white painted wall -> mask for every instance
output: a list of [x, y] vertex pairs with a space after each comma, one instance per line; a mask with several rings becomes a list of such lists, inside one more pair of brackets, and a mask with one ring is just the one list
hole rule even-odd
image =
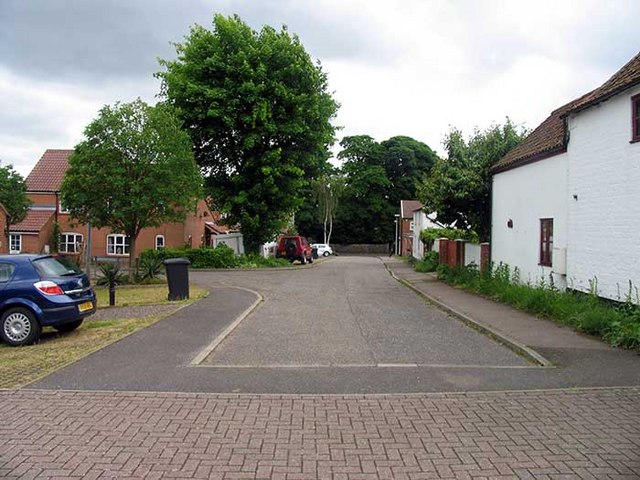
[[212, 236], [213, 240], [213, 248], [223, 244], [233, 249], [236, 255], [244, 254], [243, 236], [239, 233], [228, 233], [224, 234]]
[[[568, 155], [564, 153], [559, 155], [494, 175], [493, 180], [491, 259], [495, 263], [505, 263], [520, 270], [520, 277], [523, 282], [537, 283], [542, 279], [549, 284], [551, 273], [555, 284], [558, 288], [566, 288], [566, 276], [558, 273], [553, 273], [553, 268], [539, 266], [540, 218], [554, 218], [554, 233], [553, 244], [554, 248], [567, 248], [567, 187]], [[513, 228], [508, 228], [507, 223], [510, 218], [513, 222]]]
[[465, 242], [465, 265], [475, 264], [476, 266], [480, 267], [481, 261], [481, 248], [480, 244], [477, 244], [469, 242]]
[[601, 104], [569, 117], [570, 141], [568, 147], [569, 164], [568, 205], [570, 246], [567, 251], [567, 274], [569, 287], [589, 292], [589, 280], [597, 279], [598, 294], [607, 298], [625, 300], [631, 279], [633, 285], [640, 288], [640, 143], [631, 144], [631, 97], [640, 93], [639, 85]]
[[431, 221], [423, 211], [421, 210], [413, 212], [413, 219], [414, 227], [413, 231], [412, 254], [413, 257], [419, 260], [424, 259], [424, 245], [420, 239], [420, 234], [424, 229], [431, 228], [441, 228], [441, 226]]

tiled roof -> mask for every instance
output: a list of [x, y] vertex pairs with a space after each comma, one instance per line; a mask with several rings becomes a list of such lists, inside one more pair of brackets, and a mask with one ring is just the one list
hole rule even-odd
[[27, 190], [33, 192], [59, 192], [65, 173], [69, 166], [68, 162], [68, 158], [73, 152], [73, 150], [63, 150], [47, 149], [35, 166], [27, 178], [26, 181]]
[[606, 100], [619, 93], [633, 86], [640, 84], [640, 52], [634, 57], [602, 85], [588, 94], [573, 102], [571, 109], [565, 113], [565, 115], [583, 110], [589, 107]]
[[213, 222], [205, 222], [206, 227], [207, 227], [213, 232], [216, 234], [222, 234], [231, 233], [234, 231], [233, 230], [226, 226], [217, 224]]
[[491, 168], [493, 174], [497, 173], [565, 152], [568, 139], [566, 131], [566, 117], [572, 113], [576, 113], [596, 104], [606, 100], [630, 87], [640, 84], [640, 53], [633, 58], [600, 87], [557, 109], [519, 144], [510, 151]]
[[413, 218], [413, 212], [422, 208], [422, 202], [415, 200], [401, 200], [401, 218]]
[[54, 214], [54, 211], [50, 210], [34, 210], [30, 209], [27, 214], [26, 218], [20, 223], [10, 226], [10, 232], [32, 232], [37, 233], [41, 231], [41, 230]]

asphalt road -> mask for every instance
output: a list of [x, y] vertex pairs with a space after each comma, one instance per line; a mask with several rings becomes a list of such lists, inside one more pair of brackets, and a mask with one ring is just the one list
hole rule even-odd
[[[512, 351], [434, 307], [392, 278], [379, 259], [370, 257], [338, 257], [310, 266], [279, 270], [190, 272], [192, 282], [212, 289], [209, 297], [36, 383], [31, 387], [50, 389], [233, 393], [318, 394], [450, 392], [472, 391], [546, 389], [550, 388], [636, 385], [638, 357], [627, 352], [586, 350], [563, 357], [562, 350], [549, 352], [557, 361], [556, 367], [544, 368], [532, 365]], [[222, 335], [251, 305], [257, 305], [223, 340]]]
[[[388, 275], [378, 259], [367, 257], [337, 257], [319, 267], [277, 273], [256, 285], [246, 279], [242, 282], [262, 291], [266, 301], [233, 332], [204, 362], [209, 365], [232, 367], [374, 367], [382, 365], [407, 366], [449, 365], [480, 366], [526, 366], [528, 362], [511, 351], [434, 308]], [[237, 277], [226, 276], [228, 282], [239, 281]]]

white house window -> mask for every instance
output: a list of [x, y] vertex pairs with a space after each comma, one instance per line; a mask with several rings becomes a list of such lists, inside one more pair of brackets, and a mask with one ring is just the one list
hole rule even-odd
[[112, 234], [107, 236], [107, 255], [129, 255], [129, 238], [122, 234]]
[[155, 248], [156, 250], [160, 250], [164, 249], [165, 245], [165, 239], [164, 235], [156, 235], [155, 240]]
[[412, 220], [410, 223], [410, 228], [409, 226], [410, 231], [412, 231], [413, 233], [415, 226], [415, 224]]
[[75, 233], [64, 233], [60, 235], [59, 251], [62, 253], [79, 253], [81, 246], [83, 242], [83, 235]]
[[10, 234], [9, 237], [9, 253], [12, 254], [17, 254], [21, 253], [22, 240], [22, 236], [18, 234]]
[[63, 206], [62, 201], [59, 201], [58, 208], [59, 213], [69, 214], [69, 210]]

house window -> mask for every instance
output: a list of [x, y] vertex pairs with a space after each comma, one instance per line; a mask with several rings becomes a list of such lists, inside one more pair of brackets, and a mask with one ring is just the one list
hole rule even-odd
[[156, 250], [160, 250], [164, 249], [165, 245], [165, 239], [164, 235], [156, 235], [155, 240], [155, 248]]
[[75, 233], [64, 233], [60, 235], [59, 251], [62, 253], [79, 253], [81, 246], [83, 242], [83, 235]]
[[12, 254], [17, 254], [21, 253], [22, 247], [21, 249], [22, 241], [21, 243], [22, 237], [22, 236], [18, 234], [10, 234], [9, 237], [9, 253]]
[[540, 260], [539, 265], [552, 267], [553, 234], [553, 218], [548, 218], [546, 219], [540, 219]]
[[107, 236], [107, 255], [129, 255], [129, 238], [122, 234], [112, 234]]
[[632, 137], [631, 142], [640, 142], [640, 94], [631, 98], [632, 104]]
[[413, 232], [415, 227], [415, 224], [412, 220], [410, 223], [409, 229], [412, 233]]

